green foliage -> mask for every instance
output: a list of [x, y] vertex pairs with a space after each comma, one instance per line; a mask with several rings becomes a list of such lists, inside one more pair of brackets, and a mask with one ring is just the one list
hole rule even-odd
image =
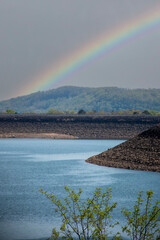
[[48, 110], [50, 111], [47, 112], [47, 114], [51, 114], [56, 115], [63, 114], [63, 112], [52, 108]]
[[150, 111], [146, 110], [145, 110], [141, 113], [147, 115], [151, 115]]
[[68, 110], [64, 111], [65, 112], [61, 111], [51, 108], [52, 109], [48, 109], [50, 110], [45, 114], [49, 114], [53, 115], [51, 114], [56, 115], [61, 115], [66, 114], [70, 115], [71, 113], [71, 115], [76, 114], [76, 112]]
[[87, 114], [85, 113], [87, 112], [82, 109], [81, 108], [78, 112], [78, 114]]
[[17, 112], [11, 109], [7, 109], [6, 112], [8, 114], [16, 114]]
[[[112, 230], [116, 224], [120, 224], [117, 222], [113, 224], [111, 220], [111, 215], [112, 211], [117, 207], [117, 203], [111, 203], [112, 191], [110, 187], [104, 192], [101, 191], [101, 188], [97, 188], [91, 197], [83, 201], [81, 195], [83, 192], [80, 188], [77, 194], [75, 191], [70, 189], [69, 187], [65, 186], [65, 190], [68, 196], [65, 198], [63, 204], [54, 194], [50, 194], [46, 191], [43, 191], [43, 188], [38, 190], [45, 195], [49, 199], [50, 199], [55, 206], [55, 211], [59, 213], [62, 219], [62, 223], [59, 232], [54, 227], [52, 231], [52, 236], [47, 240], [57, 239], [61, 238], [70, 240], [77, 239], [81, 240], [100, 239], [108, 239], [109, 234], [112, 234]], [[155, 202], [152, 206], [153, 191], [146, 191], [146, 199], [143, 199], [143, 190], [138, 195], [136, 203], [133, 207], [133, 211], [129, 211], [125, 209], [121, 210], [126, 219], [126, 225], [122, 227], [122, 232], [124, 232], [129, 236], [131, 240], [151, 240], [160, 239], [160, 230], [159, 226], [160, 216], [160, 209], [159, 202]], [[116, 233], [112, 239], [122, 239], [120, 233]]]
[[73, 111], [67, 110], [63, 113], [65, 114], [72, 115], [76, 114], [76, 112], [72, 110]]
[[132, 212], [125, 209], [123, 210], [122, 211], [127, 220], [127, 225], [123, 227], [122, 228], [123, 232], [126, 232], [128, 236], [129, 236], [131, 240], [152, 240], [156, 239], [156, 236], [160, 234], [160, 230], [158, 222], [160, 219], [160, 209], [159, 202], [155, 202], [155, 206], [152, 206], [152, 202], [153, 192], [148, 190], [145, 203], [142, 197], [144, 192], [140, 191], [138, 196], [137, 201]]
[[151, 110], [146, 110], [142, 112], [142, 114], [153, 115], [160, 115], [160, 112], [159, 111]]
[[[81, 195], [83, 191], [80, 188], [77, 193], [66, 186], [65, 185], [65, 190], [67, 193], [67, 197], [65, 198], [63, 204], [54, 194], [50, 194], [46, 191], [43, 191], [43, 189], [39, 189], [41, 193], [45, 194], [46, 197], [51, 200], [54, 205], [56, 206], [55, 211], [61, 214], [62, 219], [62, 223], [60, 228], [60, 232], [57, 232], [55, 228], [53, 229], [51, 239], [58, 239], [60, 235], [65, 239], [76, 239], [74, 238], [81, 239], [87, 240], [92, 239], [108, 239], [108, 235], [111, 234], [111, 230], [117, 223], [112, 224], [111, 217], [112, 212], [116, 207], [117, 203], [111, 203], [111, 196], [112, 192], [110, 188], [109, 188], [103, 193], [100, 188], [97, 188], [92, 197], [88, 198], [86, 201], [81, 199]], [[119, 232], [113, 239], [120, 239]]]

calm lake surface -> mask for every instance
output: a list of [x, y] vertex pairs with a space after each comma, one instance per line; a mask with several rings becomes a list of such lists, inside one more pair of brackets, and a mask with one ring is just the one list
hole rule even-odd
[[123, 141], [115, 140], [65, 140], [33, 139], [0, 139], [0, 240], [25, 239], [42, 239], [50, 236], [52, 228], [60, 224], [59, 218], [55, 214], [54, 209], [50, 201], [43, 196], [38, 190], [40, 188], [55, 193], [58, 197], [63, 199], [64, 195], [64, 185], [67, 185], [76, 190], [80, 187], [84, 190], [84, 197], [88, 197], [94, 191], [97, 186], [103, 189], [107, 187], [112, 187], [113, 193], [113, 201], [118, 202], [118, 206], [113, 215], [115, 219], [120, 221], [123, 225], [123, 218], [121, 215], [120, 210], [123, 206], [128, 208], [133, 205], [137, 197], [137, 193], [141, 190], [153, 190], [155, 193], [155, 199], [160, 199], [160, 174], [151, 172], [135, 171], [97, 166], [84, 162], [89, 157], [121, 143]]

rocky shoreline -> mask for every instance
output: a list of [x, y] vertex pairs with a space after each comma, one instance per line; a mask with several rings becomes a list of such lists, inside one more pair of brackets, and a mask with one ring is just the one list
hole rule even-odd
[[61, 138], [68, 139], [72, 138], [89, 139], [128, 139], [135, 136], [140, 133], [157, 124], [160, 123], [160, 116], [117, 116], [95, 115], [91, 116], [87, 115], [63, 115], [59, 116], [55, 115], [41, 115], [43, 114], [26, 115], [12, 114], [14, 115], [0, 114], [0, 138], [27, 138], [25, 137], [34, 138]]
[[95, 164], [103, 166], [120, 168], [136, 170], [142, 170], [149, 171], [160, 172], [160, 124], [157, 124], [159, 125], [153, 127], [146, 131], [142, 132], [142, 133], [119, 145], [100, 154], [92, 157], [87, 160], [86, 161], [86, 162]]

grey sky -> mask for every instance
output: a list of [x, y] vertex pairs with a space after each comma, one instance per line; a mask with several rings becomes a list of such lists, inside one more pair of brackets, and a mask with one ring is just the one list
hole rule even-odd
[[[160, 0], [0, 0], [0, 100], [15, 97], [22, 92], [26, 85], [32, 85], [32, 81], [33, 77], [44, 71], [77, 49], [79, 49], [90, 41], [97, 38], [100, 35], [122, 24], [143, 14], [155, 6], [160, 6]], [[113, 86], [129, 88], [160, 88], [160, 28], [145, 35], [118, 50], [90, 64], [68, 78], [62, 85], [88, 86], [93, 87]]]

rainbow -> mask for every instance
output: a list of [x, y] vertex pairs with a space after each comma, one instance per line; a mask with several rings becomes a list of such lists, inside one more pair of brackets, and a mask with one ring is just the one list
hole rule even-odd
[[63, 60], [52, 66], [34, 78], [31, 83], [22, 90], [24, 95], [32, 92], [49, 89], [49, 88], [54, 87], [58, 84], [65, 82], [69, 76], [77, 71], [87, 64], [89, 64], [94, 60], [102, 56], [106, 55], [120, 47], [125, 45], [128, 41], [132, 41], [138, 37], [151, 31], [152, 30], [159, 29], [160, 25], [160, 6], [158, 6], [154, 9], [146, 13], [138, 18], [134, 19], [123, 25], [113, 30], [102, 35], [96, 39], [88, 43], [84, 46], [63, 59]]

